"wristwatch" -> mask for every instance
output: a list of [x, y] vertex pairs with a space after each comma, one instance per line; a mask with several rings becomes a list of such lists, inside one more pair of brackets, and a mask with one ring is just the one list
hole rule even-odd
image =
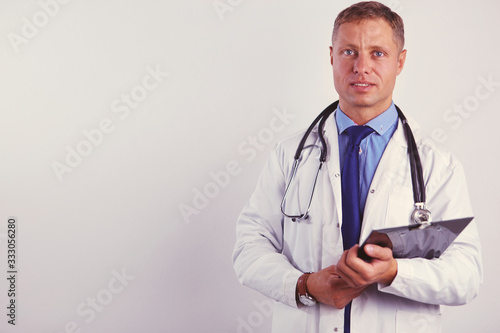
[[311, 273], [309, 272], [310, 273], [305, 273], [299, 278], [297, 283], [298, 297], [299, 301], [304, 305], [308, 306], [312, 306], [316, 304], [317, 303], [315, 299], [311, 296], [308, 294], [307, 289], [306, 283], [308, 278]]

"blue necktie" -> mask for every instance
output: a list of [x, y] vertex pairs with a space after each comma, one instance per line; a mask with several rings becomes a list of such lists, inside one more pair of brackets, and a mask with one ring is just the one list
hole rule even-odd
[[[342, 231], [344, 250], [350, 249], [353, 246], [358, 243], [360, 235], [362, 216], [360, 209], [359, 186], [359, 158], [360, 144], [362, 140], [374, 131], [372, 128], [365, 126], [351, 126], [345, 130], [349, 138], [349, 144], [342, 172], [342, 214], [343, 216]], [[350, 324], [351, 302], [344, 308], [344, 333], [350, 333]]]

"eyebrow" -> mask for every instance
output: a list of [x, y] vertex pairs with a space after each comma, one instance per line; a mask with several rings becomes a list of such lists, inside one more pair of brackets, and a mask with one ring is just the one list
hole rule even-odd
[[[380, 50], [386, 52], [384, 53], [389, 53], [387, 48], [379, 45], [372, 45], [367, 47], [369, 48], [367, 49], [374, 50]], [[347, 48], [358, 49], [358, 46], [354, 45], [355, 44], [348, 43], [344, 45], [343, 45], [340, 43], [342, 47], [343, 48]], [[338, 42], [337, 44], [339, 44]]]

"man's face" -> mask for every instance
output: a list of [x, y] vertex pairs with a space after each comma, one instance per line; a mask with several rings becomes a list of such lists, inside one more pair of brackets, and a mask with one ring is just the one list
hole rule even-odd
[[389, 24], [383, 19], [368, 19], [360, 21], [345, 23], [340, 26], [330, 51], [331, 61], [333, 72], [335, 88], [339, 95], [340, 108], [349, 116], [354, 113], [376, 116], [386, 110], [392, 103], [392, 93], [395, 85], [396, 77], [401, 71], [405, 62], [406, 50], [401, 52], [393, 37], [393, 31]]

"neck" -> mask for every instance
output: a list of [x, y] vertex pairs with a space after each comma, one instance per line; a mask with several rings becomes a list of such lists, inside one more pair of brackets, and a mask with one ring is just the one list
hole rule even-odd
[[369, 106], [346, 106], [344, 109], [344, 104], [340, 100], [339, 105], [340, 109], [352, 120], [358, 125], [364, 125], [384, 112], [389, 108], [392, 103], [392, 99], [388, 105], [384, 105], [379, 107]]

